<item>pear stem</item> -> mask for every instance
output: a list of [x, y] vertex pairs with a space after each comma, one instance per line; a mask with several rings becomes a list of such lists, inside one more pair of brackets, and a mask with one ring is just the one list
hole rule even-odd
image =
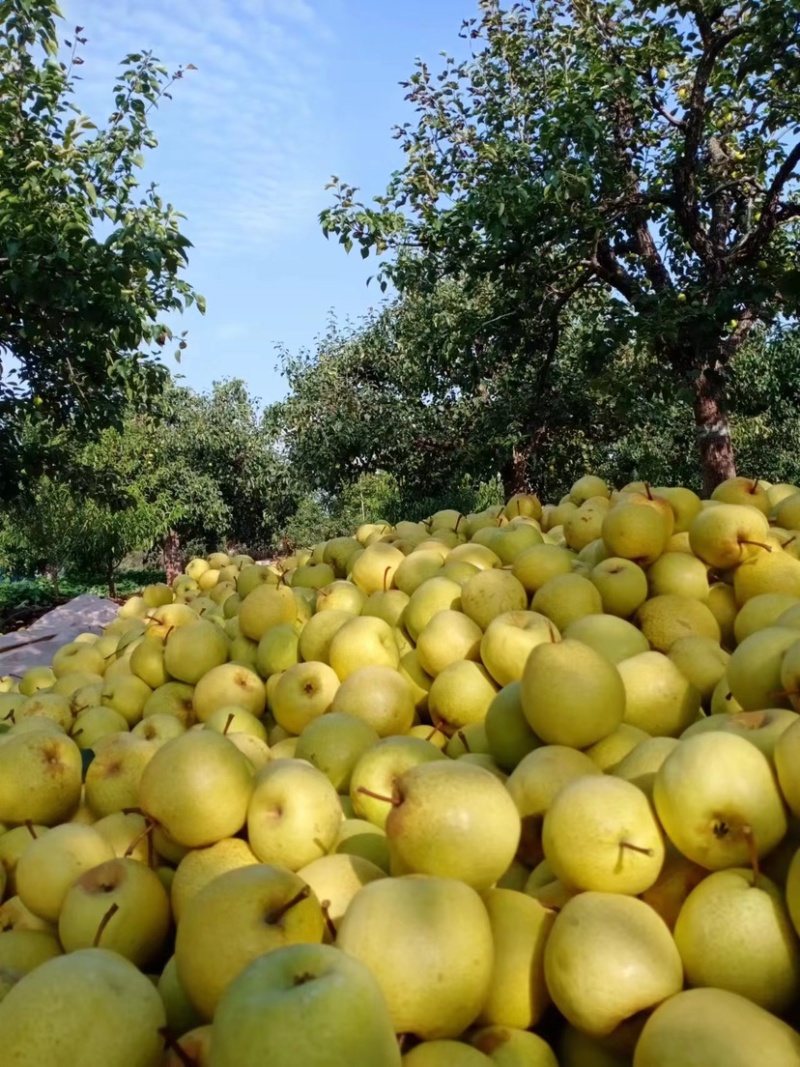
[[230, 713], [227, 717], [225, 725], [222, 731], [223, 735], [227, 735], [229, 729], [233, 722], [235, 718], [235, 713]]
[[[156, 826], [155, 822], [145, 817], [146, 821], [146, 825], [144, 829], [130, 842], [124, 853], [123, 858], [129, 858], [143, 839], [148, 838], [148, 842], [151, 835]], [[150, 860], [150, 852], [148, 847], [148, 860]]]
[[357, 792], [361, 793], [374, 799], [388, 803], [395, 807], [399, 805], [400, 802], [393, 797], [388, 796], [374, 792], [364, 787], [358, 787]]
[[108, 924], [119, 909], [119, 904], [115, 902], [110, 907], [101, 920], [94, 938], [93, 945], [94, 948], [99, 947], [102, 936]]
[[171, 1051], [184, 1067], [197, 1067], [197, 1063], [182, 1047], [179, 1042], [166, 1027], [162, 1027], [157, 1031], [163, 1038], [165, 1050]]
[[34, 828], [34, 826], [31, 820], [26, 820], [24, 824], [33, 839], [36, 840], [38, 836]]
[[279, 907], [275, 913], [269, 916], [267, 921], [271, 924], [277, 924], [286, 914], [290, 910], [296, 905], [309, 897], [311, 893], [310, 887], [306, 885], [301, 889], [289, 900]]
[[471, 753], [471, 749], [467, 738], [463, 730], [459, 729], [457, 732], [457, 736], [461, 741], [467, 753]]
[[425, 740], [432, 741], [433, 737], [438, 733], [442, 733], [444, 736], [444, 731], [440, 727], [438, 724], [432, 727], [431, 731]]
[[332, 940], [335, 941], [337, 936], [337, 931], [330, 915], [330, 900], [325, 900], [321, 902], [321, 907], [326, 925], [327, 928]]
[[741, 539], [739, 543], [749, 545], [756, 547], [760, 547], [764, 549], [768, 552], [772, 552], [772, 547], [769, 545], [763, 542], [745, 539]]
[[654, 850], [651, 848], [645, 848], [626, 841], [620, 842], [620, 847], [651, 857], [654, 856]]

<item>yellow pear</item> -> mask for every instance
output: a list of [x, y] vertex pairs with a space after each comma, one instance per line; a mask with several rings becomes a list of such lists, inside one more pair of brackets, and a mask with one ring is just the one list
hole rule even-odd
[[97, 865], [115, 858], [110, 843], [91, 826], [64, 823], [33, 841], [20, 856], [16, 866], [16, 890], [24, 905], [38, 916], [51, 922], [57, 921], [67, 890], [79, 876]]
[[348, 675], [346, 679], [335, 690], [330, 707], [331, 712], [350, 715], [364, 722], [381, 737], [405, 733], [413, 725], [415, 711], [412, 690], [399, 671], [387, 666], [365, 666]]
[[339, 680], [333, 668], [326, 664], [313, 661], [295, 664], [280, 674], [271, 697], [271, 710], [276, 722], [291, 734], [299, 735], [306, 725], [332, 708], [332, 701], [339, 687]]
[[433, 680], [428, 696], [428, 709], [434, 724], [441, 724], [447, 733], [471, 724], [483, 721], [498, 690], [497, 686], [483, 665], [469, 660], [462, 660], [450, 664]]
[[624, 721], [641, 729], [654, 736], [679, 736], [696, 718], [701, 706], [701, 694], [672, 661], [661, 652], [649, 651], [638, 654], [620, 662], [617, 666], [625, 691]]
[[707, 599], [709, 592], [708, 570], [705, 564], [697, 558], [682, 552], [665, 552], [647, 569], [647, 577], [650, 598], [661, 595], [677, 595], [703, 601]]
[[439, 749], [429, 741], [421, 738], [397, 736], [385, 738], [365, 751], [353, 768], [350, 785], [350, 795], [356, 815], [383, 829], [391, 809], [384, 798], [391, 796], [396, 780], [410, 768], [424, 762], [447, 759]]
[[263, 681], [255, 671], [242, 664], [229, 662], [210, 669], [198, 682], [192, 695], [192, 704], [197, 721], [204, 722], [220, 707], [239, 707], [258, 718], [263, 714], [266, 704], [266, 693]]
[[693, 635], [677, 639], [671, 646], [668, 656], [694, 688], [698, 690], [703, 705], [708, 706], [715, 687], [725, 673], [730, 656], [719, 644], [711, 638]]
[[571, 1024], [591, 1035], [602, 1036], [610, 1034], [622, 1023], [636, 1014], [652, 1008], [680, 991], [683, 985], [683, 970], [679, 953], [666, 924], [654, 910], [640, 900], [621, 894], [589, 891], [581, 893], [569, 900], [558, 914], [545, 947], [545, 973], [548, 989], [555, 1005]]
[[393, 629], [382, 618], [358, 616], [345, 623], [332, 637], [328, 652], [330, 666], [341, 681], [360, 668], [373, 665], [387, 666], [395, 669], [399, 666], [400, 655]]
[[775, 745], [774, 752], [774, 758], [775, 766], [782, 792], [787, 804], [795, 816], [800, 817], [800, 724], [795, 722], [781, 734]]
[[589, 577], [600, 593], [602, 602], [602, 610], [608, 614], [627, 619], [631, 617], [647, 598], [648, 586], [646, 573], [638, 564], [630, 560], [612, 556], [598, 563], [592, 568]]
[[738, 605], [744, 605], [754, 597], [770, 593], [800, 597], [800, 561], [785, 552], [778, 550], [761, 551], [745, 560], [736, 568], [733, 578], [733, 587]]
[[460, 612], [445, 608], [432, 617], [418, 635], [416, 649], [420, 665], [433, 678], [452, 663], [463, 659], [478, 660], [480, 655], [483, 632], [477, 624]]
[[489, 1025], [471, 1033], [470, 1041], [473, 1046], [483, 1052], [496, 1067], [559, 1067], [555, 1054], [551, 1048], [541, 1037], [529, 1031], [511, 1027], [496, 1025]]
[[596, 615], [602, 612], [602, 598], [597, 588], [588, 578], [576, 573], [559, 576], [550, 579], [535, 593], [531, 603], [531, 610], [547, 617], [559, 631], [564, 631], [570, 624], [586, 615]]
[[140, 805], [145, 814], [156, 821], [176, 843], [189, 848], [207, 846], [237, 833], [245, 823], [248, 804], [252, 790], [252, 767], [242, 753], [225, 737], [212, 731], [190, 731], [159, 747], [143, 772], [140, 784]]
[[80, 750], [73, 740], [60, 733], [45, 731], [7, 737], [0, 745], [0, 820], [14, 824], [27, 822], [54, 825], [70, 817], [79, 804], [81, 792], [82, 760]]
[[606, 737], [618, 727], [623, 718], [625, 706], [625, 690], [619, 670], [597, 651], [578, 641], [565, 640], [558, 643], [541, 644], [531, 651], [523, 673], [521, 696], [524, 713], [533, 731], [546, 743], [584, 748]]
[[634, 785], [620, 778], [603, 775], [582, 777], [566, 785], [554, 798], [544, 818], [542, 840], [545, 856], [555, 876], [569, 888], [636, 895], [650, 888], [658, 878], [664, 859], [664, 842], [660, 828], [646, 796]]
[[682, 637], [695, 635], [707, 637], [719, 643], [721, 639], [721, 632], [715, 617], [709, 608], [697, 599], [671, 594], [663, 594], [654, 597], [643, 604], [636, 613], [636, 621], [654, 650], [667, 653], [675, 641]]
[[145, 740], [128, 733], [120, 733], [108, 737], [98, 744], [96, 757], [90, 764], [85, 776], [85, 791], [87, 803], [96, 816], [101, 817], [138, 806], [140, 781], [144, 770], [157, 751], [157, 747]]
[[516, 577], [509, 571], [494, 568], [482, 571], [470, 578], [461, 589], [461, 610], [481, 628], [485, 631], [492, 619], [507, 612], [525, 610], [528, 606], [528, 597], [524, 587]]
[[760, 630], [746, 638], [734, 651], [726, 668], [726, 675], [730, 691], [743, 710], [758, 710], [768, 707], [792, 707], [790, 695], [785, 691], [782, 678], [782, 667], [787, 651], [800, 640], [797, 630], [776, 626]]
[[255, 865], [259, 862], [247, 843], [239, 838], [225, 838], [208, 847], [190, 850], [179, 863], [171, 885], [170, 896], [173, 915], [178, 923], [191, 898], [222, 873], [242, 867]]
[[602, 771], [609, 772], [628, 754], [642, 742], [648, 739], [650, 735], [645, 731], [637, 727], [624, 722], [611, 734], [583, 751], [585, 752]]
[[761, 551], [769, 530], [768, 520], [762, 511], [748, 506], [720, 502], [699, 512], [689, 526], [690, 545], [695, 555], [705, 563], [716, 570], [727, 570], [738, 565], [744, 560], [756, 552]]
[[[396, 1033], [410, 1032], [425, 1040], [456, 1037], [477, 1019], [489, 993], [494, 955], [491, 924], [485, 906], [476, 891], [456, 879], [414, 875], [382, 879], [369, 883], [354, 897], [340, 925], [336, 942], [339, 948], [367, 965], [376, 977], [386, 999]], [[427, 960], [427, 966], [420, 969], [420, 958]]]
[[655, 776], [662, 763], [679, 743], [678, 738], [657, 736], [642, 741], [610, 769], [609, 773], [632, 783], [651, 799]]
[[631, 560], [643, 566], [648, 566], [660, 556], [671, 533], [673, 523], [672, 512], [669, 508], [669, 522], [665, 514], [652, 506], [637, 507], [628, 501], [612, 507], [604, 518], [602, 525], [602, 536], [610, 556]]
[[669, 838], [686, 857], [711, 870], [743, 865], [769, 853], [783, 838], [787, 828], [784, 805], [768, 759], [753, 745], [741, 737], [721, 732], [705, 732], [681, 741], [660, 767], [656, 777], [653, 794], [657, 814]]
[[378, 879], [388, 877], [386, 872], [364, 857], [342, 853], [337, 853], [321, 857], [300, 869], [297, 873], [311, 888], [319, 901], [325, 915], [329, 939], [333, 939], [341, 921], [350, 903], [363, 886]]
[[[800, 943], [790, 921], [782, 894], [776, 885], [762, 874], [755, 876], [752, 870], [734, 868], [711, 873], [687, 897], [677, 918], [674, 935], [683, 962], [687, 985], [692, 986], [709, 986], [738, 993], [771, 1012], [782, 1014], [795, 1002], [800, 991]], [[752, 953], [752, 945], [758, 945], [758, 953]]]
[[631, 623], [619, 617], [609, 614], [589, 614], [571, 622], [563, 632], [563, 638], [580, 641], [593, 648], [612, 663], [616, 664], [640, 653], [649, 651], [650, 646], [646, 637]]
[[224, 992], [252, 960], [283, 945], [322, 941], [324, 920], [319, 901], [300, 877], [280, 867], [260, 864], [223, 872], [190, 899], [178, 925], [175, 952], [178, 979], [196, 1008], [205, 1019], [211, 1019]]
[[512, 566], [512, 573], [523, 586], [528, 594], [533, 594], [550, 578], [571, 573], [575, 554], [566, 548], [550, 544], [537, 544], [528, 548], [516, 557]]
[[659, 1006], [646, 1022], [638, 1042], [633, 1067], [752, 1067], [800, 1067], [800, 1035], [785, 1023], [746, 998], [725, 990], [707, 988], [683, 991]]
[[737, 643], [740, 643], [753, 633], [763, 629], [777, 625], [788, 625], [780, 621], [782, 616], [791, 609], [800, 605], [800, 599], [795, 596], [779, 592], [757, 594], [749, 599], [736, 614], [734, 625], [734, 632]]

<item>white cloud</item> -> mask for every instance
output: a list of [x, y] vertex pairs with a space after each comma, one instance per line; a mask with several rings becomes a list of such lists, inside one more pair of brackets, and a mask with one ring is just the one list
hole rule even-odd
[[191, 62], [199, 69], [187, 73], [153, 121], [162, 144], [147, 173], [160, 182], [164, 196], [189, 216], [185, 227], [197, 250], [194, 255], [241, 254], [307, 225], [314, 218], [328, 170], [325, 163], [333, 119], [326, 93], [326, 56], [332, 33], [311, 0], [112, 0], [65, 0], [66, 26], [82, 25], [89, 42], [82, 50], [80, 101], [89, 113], [102, 119], [112, 110], [111, 89], [125, 53], [152, 50], [171, 70]]

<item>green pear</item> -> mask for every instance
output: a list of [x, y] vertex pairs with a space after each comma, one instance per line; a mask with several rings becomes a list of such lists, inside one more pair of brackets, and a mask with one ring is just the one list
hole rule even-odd
[[666, 737], [649, 737], [637, 744], [634, 748], [609, 770], [610, 774], [636, 785], [651, 801], [655, 776], [662, 763], [679, 743], [678, 738]]
[[[337, 940], [338, 948], [369, 966], [386, 998], [396, 1033], [412, 1033], [426, 1041], [459, 1036], [479, 1015], [490, 989], [494, 954], [490, 919], [479, 895], [470, 887], [455, 879], [413, 875], [382, 879], [369, 883], [354, 897], [340, 925]], [[420, 959], [425, 959], [426, 967], [420, 967]]]
[[[52, 1067], [75, 1067], [79, 1064], [101, 1064], [105, 1067], [161, 1067], [163, 1059], [163, 1038], [161, 1032], [166, 1020], [163, 1003], [153, 983], [132, 964], [114, 952], [100, 948], [91, 948], [67, 954], [48, 961], [17, 983], [0, 1003], [0, 1032], [3, 1048], [14, 1052], [14, 1067], [38, 1067], [45, 1062]], [[47, 1005], [47, 1022], [42, 1021], [42, 1004]]]
[[423, 763], [408, 770], [395, 781], [392, 795], [386, 799], [391, 807], [385, 824], [392, 854], [408, 872], [458, 879], [478, 890], [488, 889], [507, 869], [515, 855], [520, 837], [520, 818], [511, 796], [494, 775], [480, 767], [463, 761], [444, 760]]
[[196, 684], [210, 669], [228, 661], [229, 643], [223, 631], [213, 623], [205, 619], [200, 619], [190, 625], [177, 627], [168, 636], [164, 645], [164, 666], [170, 677], [188, 684]]
[[186, 727], [193, 725], [196, 721], [193, 704], [194, 687], [183, 683], [170, 681], [156, 689], [148, 699], [143, 709], [143, 719], [155, 714], [168, 714], [174, 716]]
[[306, 661], [317, 661], [329, 664], [329, 654], [330, 644], [334, 636], [342, 626], [355, 616], [350, 612], [336, 609], [319, 611], [309, 619], [300, 633], [298, 647], [301, 658]]
[[512, 568], [512, 573], [523, 586], [528, 594], [533, 594], [550, 578], [571, 573], [575, 555], [568, 548], [550, 544], [537, 544], [527, 549], [515, 558]]
[[563, 634], [564, 639], [578, 640], [593, 648], [610, 661], [615, 664], [643, 652], [649, 651], [650, 646], [646, 638], [632, 623], [610, 614], [593, 614], [583, 616], [569, 624]]
[[705, 601], [709, 594], [708, 568], [698, 557], [682, 552], [665, 551], [646, 571], [650, 597], [671, 594]]
[[498, 691], [497, 686], [483, 665], [469, 660], [461, 660], [448, 665], [432, 682], [428, 697], [429, 712], [434, 724], [442, 724], [447, 733], [471, 724], [483, 722], [490, 706]]
[[16, 866], [16, 890], [24, 905], [38, 916], [51, 922], [57, 922], [67, 891], [76, 879], [96, 866], [114, 858], [113, 849], [106, 839], [91, 826], [67, 823], [56, 827], [30, 843], [20, 856]]
[[674, 931], [674, 937], [683, 961], [688, 986], [709, 986], [737, 993], [775, 1014], [782, 1014], [795, 1002], [800, 990], [800, 943], [792, 926], [781, 891], [765, 876], [746, 869], [733, 868], [709, 874], [687, 897], [678, 916]]
[[197, 684], [192, 695], [193, 708], [198, 721], [206, 722], [213, 712], [220, 707], [239, 707], [258, 718], [263, 714], [266, 704], [266, 693], [264, 683], [255, 671], [240, 663], [228, 662], [213, 668], [202, 677]]
[[539, 863], [543, 857], [541, 834], [545, 815], [554, 798], [567, 783], [587, 775], [598, 775], [602, 773], [595, 763], [585, 754], [567, 746], [544, 745], [537, 748], [522, 759], [507, 781], [506, 787], [520, 815], [522, 824], [519, 851], [519, 857], [531, 867]]
[[237, 833], [245, 823], [253, 783], [251, 766], [241, 752], [225, 737], [212, 731], [189, 731], [158, 748], [142, 773], [140, 784], [140, 805], [145, 814], [157, 822], [175, 842], [189, 848], [206, 846]]
[[27, 668], [19, 682], [19, 692], [26, 696], [30, 696], [42, 689], [48, 689], [56, 682], [56, 677], [51, 667], [44, 665], [40, 665]]
[[193, 1006], [178, 978], [175, 958], [173, 954], [165, 964], [157, 983], [157, 987], [165, 1008], [168, 1028], [171, 1035], [177, 1038], [202, 1025], [202, 1017]]
[[539, 1036], [526, 1030], [499, 1025], [490, 1025], [473, 1032], [470, 1038], [471, 1044], [488, 1056], [496, 1067], [559, 1067], [555, 1054], [549, 1045]]
[[602, 609], [605, 613], [628, 620], [644, 602], [647, 598], [648, 592], [647, 576], [642, 568], [634, 561], [613, 556], [598, 563], [592, 568], [589, 577], [601, 595]]
[[515, 681], [505, 686], [498, 692], [487, 710], [484, 726], [489, 753], [497, 764], [505, 771], [511, 772], [529, 752], [542, 745], [542, 741], [536, 735], [530, 727], [522, 709], [521, 696], [521, 682]]
[[82, 760], [80, 750], [74, 741], [62, 734], [48, 731], [8, 736], [0, 746], [0, 820], [14, 824], [29, 822], [54, 825], [68, 819], [79, 804], [81, 792]]
[[795, 723], [800, 722], [800, 716], [786, 709], [766, 709], [762, 711], [739, 712], [732, 714], [721, 713], [705, 717], [691, 726], [681, 735], [682, 739], [707, 731], [719, 730], [741, 736], [759, 748], [772, 762], [776, 744], [783, 733]]
[[625, 689], [625, 702], [624, 721], [641, 729], [654, 736], [678, 736], [696, 719], [701, 707], [700, 693], [673, 662], [663, 653], [656, 651], [647, 651], [628, 658], [617, 665]]
[[764, 593], [752, 597], [741, 607], [736, 616], [734, 624], [734, 632], [737, 643], [741, 644], [751, 634], [768, 627], [786, 625], [780, 621], [784, 614], [800, 604], [798, 597], [784, 593]]
[[492, 568], [480, 572], [468, 580], [461, 590], [461, 610], [481, 628], [484, 632], [491, 621], [498, 616], [507, 612], [526, 610], [528, 606], [528, 599], [526, 589], [510, 571]]
[[584, 748], [611, 734], [622, 721], [625, 708], [625, 689], [618, 669], [593, 648], [578, 641], [564, 640], [558, 643], [542, 644], [532, 650], [527, 661], [522, 679], [522, 704], [525, 715], [533, 731], [546, 743]]
[[363, 722], [381, 737], [404, 734], [414, 722], [415, 711], [412, 690], [398, 670], [385, 665], [373, 665], [359, 668], [348, 675], [334, 693], [329, 711], [351, 716]]
[[587, 615], [596, 615], [602, 613], [602, 599], [596, 587], [588, 578], [576, 573], [554, 577], [545, 582], [535, 593], [531, 602], [532, 611], [542, 614], [552, 622], [559, 632], [563, 632], [570, 624]]
[[348, 793], [353, 769], [361, 756], [379, 740], [378, 733], [367, 723], [352, 715], [332, 711], [309, 723], [300, 735], [295, 752], [296, 758], [307, 761], [325, 774], [339, 793]]
[[278, 864], [292, 871], [297, 870], [330, 851], [336, 841], [342, 817], [342, 809], [334, 786], [320, 770], [298, 759], [274, 759], [260, 770], [256, 777], [247, 811], [247, 833], [250, 846], [260, 862]]
[[346, 1064], [350, 1067], [399, 1067], [401, 1059], [385, 999], [376, 980], [365, 965], [328, 945], [296, 944], [276, 949], [254, 961], [234, 980], [221, 999], [212, 1026], [213, 1067], [260, 1067], [267, 1062], [273, 1067], [329, 1067], [333, 1064]]
[[107, 737], [98, 744], [96, 757], [90, 764], [85, 777], [85, 792], [87, 803], [96, 816], [100, 817], [138, 806], [141, 779], [145, 769], [157, 751], [157, 747], [146, 740], [127, 733], [121, 733]]
[[794, 722], [780, 736], [775, 745], [773, 752], [775, 766], [782, 793], [789, 807], [795, 816], [800, 817], [800, 723]]
[[706, 988], [684, 991], [661, 1004], [646, 1021], [636, 1048], [633, 1067], [753, 1067], [800, 1067], [800, 1035], [785, 1023], [746, 998], [725, 990]]
[[660, 767], [655, 780], [653, 796], [658, 817], [670, 839], [687, 858], [710, 870], [744, 865], [769, 853], [785, 836], [787, 825], [783, 801], [767, 757], [742, 737], [722, 732], [705, 732], [681, 741]]
[[634, 785], [620, 778], [604, 775], [582, 777], [566, 785], [554, 798], [544, 818], [542, 840], [545, 856], [556, 877], [569, 888], [636, 895], [650, 888], [658, 878], [665, 856], [663, 836], [647, 797]]
[[545, 947], [545, 973], [548, 989], [555, 1005], [571, 1024], [593, 1036], [609, 1035], [626, 1020], [657, 1005], [680, 991], [683, 985], [683, 971], [680, 956], [667, 926], [656, 912], [640, 900], [621, 894], [588, 891], [581, 893], [569, 900], [557, 915]]
[[366, 859], [388, 874], [390, 869], [390, 859], [388, 842], [385, 831], [364, 819], [346, 818], [340, 825], [338, 837], [333, 849], [333, 853], [349, 855]]
[[286, 670], [299, 662], [299, 626], [295, 623], [281, 623], [267, 630], [257, 645], [256, 664], [259, 674], [265, 679], [272, 675]]
[[179, 922], [175, 946], [177, 974], [192, 1003], [204, 1018], [211, 1020], [224, 992], [253, 959], [287, 944], [321, 942], [325, 924], [320, 904], [308, 885], [297, 875], [283, 868], [261, 863], [223, 872], [189, 899]]
[[680, 638], [671, 645], [668, 656], [694, 688], [699, 691], [702, 704], [707, 707], [710, 702], [714, 689], [724, 675], [730, 658], [729, 654], [713, 639], [696, 635]]
[[631, 751], [650, 736], [644, 730], [624, 722], [611, 734], [584, 750], [603, 772], [610, 771]]
[[403, 1056], [402, 1061], [403, 1067], [491, 1067], [492, 1062], [490, 1058], [477, 1049], [460, 1041], [454, 1040], [434, 1040], [420, 1043]]
[[102, 739], [113, 735], [127, 732], [129, 728], [127, 721], [120, 713], [111, 708], [97, 705], [89, 708], [81, 713], [76, 719], [70, 734], [73, 739], [81, 749], [94, 749]]
[[14, 971], [20, 977], [35, 970], [48, 961], [62, 955], [62, 948], [56, 936], [48, 931], [19, 928], [0, 931], [0, 972]]
[[443, 560], [439, 552], [429, 551], [411, 552], [399, 565], [394, 574], [394, 583], [398, 591], [403, 593], [410, 598], [413, 594], [425, 581], [440, 574], [443, 567]]
[[81, 875], [66, 892], [58, 918], [59, 939], [67, 953], [94, 946], [111, 949], [143, 969], [164, 949], [171, 926], [171, 918], [169, 897], [157, 874], [146, 865], [132, 858], [115, 858], [98, 865]]

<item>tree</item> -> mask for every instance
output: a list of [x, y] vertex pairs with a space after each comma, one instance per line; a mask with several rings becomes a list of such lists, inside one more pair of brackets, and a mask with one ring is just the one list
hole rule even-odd
[[[334, 204], [320, 215], [324, 233], [336, 235], [347, 250], [359, 245], [363, 255], [391, 253], [380, 265], [380, 281], [404, 292], [428, 288], [440, 278], [457, 278], [469, 288], [492, 280], [504, 305], [495, 340], [496, 349], [539, 365], [542, 381], [554, 361], [561, 326], [574, 301], [597, 289], [610, 297], [609, 329], [617, 342], [634, 338], [647, 345], [693, 413], [706, 490], [736, 472], [727, 404], [734, 360], [754, 328], [796, 314], [800, 300], [798, 221], [800, 54], [784, 46], [800, 32], [800, 5], [785, 0], [689, 1], [661, 5], [653, 1], [521, 0], [504, 11], [497, 0], [480, 0], [481, 16], [462, 25], [474, 55], [461, 62], [450, 57], [437, 75], [422, 61], [405, 86], [418, 118], [395, 129], [406, 160], [370, 206], [360, 201], [355, 188], [334, 177]], [[526, 414], [524, 450], [530, 456], [549, 417], [536, 403]]]
[[[119, 420], [132, 402], [143, 403], [161, 390], [167, 371], [157, 358], [173, 335], [164, 318], [195, 303], [203, 312], [205, 303], [182, 276], [191, 242], [180, 230], [181, 215], [162, 198], [154, 183], [141, 190], [138, 177], [147, 151], [158, 144], [149, 121], [152, 111], [191, 65], [170, 75], [151, 53], [128, 54], [114, 88], [114, 109], [105, 126], [100, 128], [78, 110], [73, 96], [85, 38], [79, 26], [64, 44], [70, 50], [67, 63], [59, 60], [58, 20], [62, 17], [54, 0], [0, 0], [0, 369], [0, 466], [4, 469], [1, 488], [7, 495], [16, 489], [21, 417], [31, 413], [56, 425], [69, 421], [90, 431]], [[182, 334], [175, 352], [187, 346]]]

